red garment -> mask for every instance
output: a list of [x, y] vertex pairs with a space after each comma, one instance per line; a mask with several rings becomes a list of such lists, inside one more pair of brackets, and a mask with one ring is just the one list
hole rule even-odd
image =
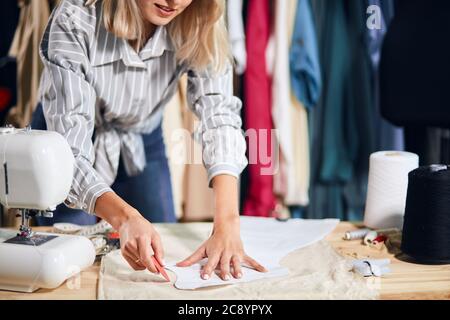
[[[269, 0], [250, 0], [248, 6], [246, 33], [247, 61], [247, 67], [244, 79], [245, 101], [246, 99], [245, 114], [246, 129], [266, 130], [267, 135], [258, 136], [258, 147], [260, 144], [260, 139], [267, 139], [268, 150], [262, 150], [263, 154], [271, 155], [272, 142], [271, 133], [273, 126], [271, 108], [271, 81], [270, 77], [267, 73], [266, 62], [266, 50], [271, 32], [271, 23], [270, 4]], [[270, 167], [270, 164], [265, 164], [261, 163], [261, 156], [258, 155], [256, 164], [251, 162], [251, 158], [249, 155], [249, 180], [247, 196], [244, 202], [243, 211], [244, 215], [268, 217], [272, 215], [276, 201], [273, 191], [273, 175], [261, 175], [261, 169]], [[249, 152], [257, 146], [248, 145]]]
[[0, 112], [3, 112], [6, 108], [11, 102], [12, 98], [12, 94], [10, 90], [7, 88], [0, 87]]

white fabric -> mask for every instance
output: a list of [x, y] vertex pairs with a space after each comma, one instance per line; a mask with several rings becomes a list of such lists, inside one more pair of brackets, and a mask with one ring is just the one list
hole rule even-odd
[[230, 1], [227, 1], [227, 10], [228, 30], [230, 42], [231, 43], [232, 53], [236, 63], [235, 66], [235, 70], [236, 74], [241, 75], [245, 72], [246, 68], [247, 61], [247, 57], [244, 26], [242, 13], [243, 7], [243, 0], [234, 0]]
[[365, 277], [370, 277], [374, 276], [377, 277], [381, 277], [391, 272], [389, 266], [391, 262], [390, 259], [365, 259], [361, 260], [356, 260], [352, 261], [353, 270], [358, 273]]
[[[378, 288], [374, 286], [371, 279], [366, 279], [350, 271], [352, 266], [329, 245], [326, 240], [295, 251], [282, 259], [281, 265], [289, 270], [289, 275], [281, 277], [231, 285], [210, 287], [193, 290], [177, 290], [172, 283], [165, 282], [161, 276], [154, 275], [147, 271], [137, 272], [130, 269], [118, 250], [103, 258], [98, 285], [98, 298], [102, 300], [144, 299], [153, 300], [244, 300], [315, 299], [376, 299], [379, 295]], [[192, 251], [201, 239], [209, 234], [210, 224], [187, 224], [156, 226], [163, 238], [167, 256], [184, 257]], [[172, 272], [167, 271], [173, 283], [176, 277]]]
[[272, 113], [275, 127], [277, 129], [281, 152], [278, 172], [274, 177], [274, 193], [283, 199], [284, 205], [296, 205], [307, 206], [309, 202], [309, 185], [310, 175], [308, 117], [306, 109], [294, 96], [291, 89], [289, 55], [297, 7], [297, 0], [289, 1], [276, 1], [275, 33], [275, 56], [273, 63], [274, 76]]
[[286, 222], [280, 222], [274, 219], [250, 217], [241, 217], [241, 236], [246, 253], [266, 267], [270, 271], [266, 273], [261, 273], [249, 268], [243, 268], [243, 277], [240, 279], [233, 279], [229, 281], [222, 280], [217, 274], [213, 274], [211, 279], [205, 281], [200, 278], [200, 274], [201, 266], [206, 263], [206, 259], [200, 263], [188, 268], [175, 267], [175, 263], [168, 263], [167, 268], [175, 273], [177, 276], [175, 287], [183, 290], [234, 283], [242, 283], [251, 281], [289, 275], [288, 269], [280, 266], [281, 259], [294, 250], [308, 246], [323, 239], [332, 232], [340, 221], [335, 219], [319, 220], [307, 220], [293, 219]]
[[290, 44], [289, 35], [289, 26], [287, 22], [288, 16], [288, 5], [287, 1], [276, 1], [275, 14], [275, 57], [273, 61], [273, 99], [272, 114], [275, 127], [278, 131], [279, 135], [279, 142], [285, 161], [289, 164], [293, 162], [292, 147], [292, 139], [290, 113], [290, 109], [292, 108], [291, 101], [290, 69], [289, 64], [289, 48]]

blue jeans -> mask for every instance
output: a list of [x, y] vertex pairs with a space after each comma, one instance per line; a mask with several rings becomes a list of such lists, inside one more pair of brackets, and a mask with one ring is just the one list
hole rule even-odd
[[[159, 222], [172, 223], [176, 221], [168, 162], [165, 151], [162, 129], [161, 125], [151, 133], [143, 135], [147, 163], [145, 169], [140, 175], [133, 177], [129, 177], [126, 172], [121, 158], [119, 165], [118, 173], [115, 181], [111, 187], [115, 192], [129, 204], [136, 209], [148, 220], [152, 222]], [[74, 223], [80, 225], [86, 225], [95, 224], [97, 220], [95, 216], [89, 214], [81, 210], [70, 209], [62, 203], [56, 208], [53, 218], [37, 218], [37, 225], [42, 226], [62, 222]], [[42, 107], [40, 104], [34, 113], [31, 125], [33, 129], [46, 130], [45, 118], [42, 111]]]

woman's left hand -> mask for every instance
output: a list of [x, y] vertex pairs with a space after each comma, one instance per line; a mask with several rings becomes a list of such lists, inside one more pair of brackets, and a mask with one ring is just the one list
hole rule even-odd
[[176, 265], [182, 267], [188, 267], [196, 263], [205, 258], [209, 259], [202, 269], [201, 274], [202, 279], [207, 280], [211, 278], [211, 274], [217, 269], [222, 280], [230, 280], [232, 276], [237, 279], [242, 278], [242, 272], [241, 265], [244, 264], [260, 272], [268, 272], [265, 268], [252, 258], [247, 255], [244, 251], [242, 242], [240, 238], [239, 225], [239, 220], [238, 218], [233, 221], [221, 224], [215, 227], [210, 238], [201, 245], [199, 249], [186, 259]]

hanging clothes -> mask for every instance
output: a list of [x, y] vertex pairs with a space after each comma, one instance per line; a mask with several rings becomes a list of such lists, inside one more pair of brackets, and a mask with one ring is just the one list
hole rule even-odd
[[[212, 221], [214, 216], [214, 196], [213, 189], [208, 187], [208, 174], [204, 166], [201, 162], [202, 156], [202, 148], [200, 143], [193, 139], [189, 138], [187, 142], [188, 151], [187, 153], [188, 161], [186, 165], [183, 184], [183, 212], [182, 221], [188, 222], [207, 221]], [[183, 114], [183, 126], [192, 136], [200, 124], [197, 118], [189, 110], [186, 102]], [[182, 84], [181, 89], [184, 93], [182, 97], [186, 97], [186, 86]]]
[[177, 153], [179, 144], [183, 144], [186, 142], [180, 134], [184, 133], [183, 118], [186, 105], [185, 87], [187, 79], [184, 76], [180, 81], [177, 92], [166, 106], [164, 112], [162, 125], [164, 140], [166, 147], [166, 152], [170, 173], [175, 215], [179, 219], [183, 217], [184, 187], [184, 178], [186, 165], [186, 161], [179, 161], [184, 159], [182, 154]]
[[18, 23], [20, 11], [16, 1], [5, 1], [2, 5], [2, 9], [0, 12], [0, 29], [2, 32], [2, 40], [0, 43], [0, 58], [6, 57], [10, 48]]
[[18, 22], [20, 12], [16, 1], [7, 1], [2, 4], [2, 9], [0, 12], [0, 29], [2, 32], [2, 41], [0, 41], [0, 126], [4, 126], [4, 121], [10, 109], [16, 102], [16, 71], [17, 69], [15, 60], [7, 56], [11, 45]]
[[444, 40], [450, 32], [450, 1], [435, 0], [427, 1], [412, 0], [408, 1], [398, 1], [395, 16], [387, 33], [383, 49], [380, 70], [381, 104], [384, 117], [396, 125], [420, 125], [450, 128], [450, 110], [445, 102], [448, 98], [448, 76], [450, 72], [450, 44]]
[[[274, 68], [273, 105], [273, 114], [275, 126], [278, 130], [281, 149], [279, 171], [274, 178], [274, 191], [282, 199], [284, 204], [288, 206], [306, 206], [309, 202], [309, 187], [310, 173], [308, 119], [305, 107], [298, 99], [292, 89], [292, 75], [304, 72], [302, 65], [308, 65], [307, 59], [318, 61], [317, 46], [313, 57], [309, 57], [310, 51], [306, 54], [299, 47], [309, 40], [303, 37], [304, 33], [314, 34], [312, 47], [316, 46], [314, 26], [312, 22], [309, 1], [302, 0], [298, 1], [276, 1], [276, 15], [275, 36], [276, 52]], [[319, 77], [304, 78], [296, 77], [297, 87], [308, 86], [311, 78], [314, 83], [316, 100], [319, 96], [320, 84], [320, 70], [318, 63], [307, 71], [314, 73]], [[304, 19], [305, 12], [310, 18], [309, 23], [300, 23], [298, 19]], [[311, 28], [306, 31], [300, 31], [301, 28]], [[293, 70], [292, 65], [300, 67]]]
[[292, 44], [290, 52], [291, 83], [293, 91], [296, 97], [305, 107], [310, 108], [314, 107], [318, 102], [321, 91], [322, 82], [316, 31], [311, 7], [310, 0], [300, 0], [296, 9], [295, 25], [292, 37]]
[[321, 43], [322, 47], [322, 64], [324, 71], [323, 77], [327, 83], [324, 85], [323, 100], [323, 119], [319, 126], [323, 133], [323, 137], [318, 141], [317, 145], [320, 149], [319, 172], [319, 180], [325, 182], [344, 182], [350, 180], [352, 173], [352, 155], [350, 154], [346, 144], [346, 132], [353, 131], [351, 136], [356, 136], [355, 123], [348, 122], [348, 127], [343, 126], [347, 113], [345, 109], [348, 106], [345, 100], [345, 96], [350, 80], [350, 65], [351, 61], [350, 57], [351, 53], [349, 46], [350, 42], [345, 10], [345, 4], [340, 0], [327, 3], [326, 21], [324, 21], [324, 38]]
[[31, 121], [32, 114], [37, 104], [39, 83], [41, 74], [43, 69], [43, 65], [39, 57], [39, 45], [47, 24], [50, 14], [50, 7], [48, 1], [34, 0], [19, 0], [18, 2], [21, 9], [20, 14], [19, 22], [9, 54], [17, 59], [17, 105], [11, 109], [7, 118], [7, 122], [17, 127], [23, 127], [29, 124]]
[[311, 192], [311, 204], [308, 210], [308, 218], [337, 217], [346, 220], [361, 220], [364, 207], [369, 155], [375, 150], [375, 132], [372, 116], [374, 108], [371, 86], [372, 68], [364, 42], [366, 23], [365, 7], [363, 2], [339, 0], [334, 1], [316, 0], [314, 4], [320, 46], [320, 57], [324, 90], [318, 107], [311, 111], [311, 128], [313, 148], [312, 160], [313, 174]]
[[245, 71], [247, 62], [247, 58], [245, 36], [243, 16], [243, 0], [234, 0], [232, 1], [227, 1], [227, 21], [229, 37], [231, 48], [235, 63], [235, 73], [238, 75], [242, 75]]
[[[326, 130], [332, 130], [331, 125], [327, 126], [324, 124], [325, 120], [327, 99], [331, 95], [335, 100], [337, 112], [336, 119], [340, 113], [342, 100], [343, 86], [346, 82], [348, 63], [348, 49], [344, 44], [348, 43], [343, 1], [315, 0], [312, 4], [315, 17], [319, 48], [319, 54], [322, 74], [323, 86], [322, 94], [316, 107], [310, 111], [311, 171], [310, 204], [306, 214], [306, 218], [344, 217], [344, 211], [340, 183], [326, 183], [321, 176], [322, 160], [324, 149], [335, 159], [335, 148], [339, 151], [340, 147], [336, 143], [324, 146]], [[341, 164], [341, 171], [345, 178], [348, 174], [350, 166], [349, 162], [344, 156], [337, 162]]]
[[[373, 114], [377, 140], [377, 150], [391, 150], [404, 151], [404, 133], [402, 128], [393, 125], [386, 120], [381, 116], [380, 103], [379, 80], [379, 66], [381, 55], [381, 51], [386, 32], [390, 23], [394, 16], [394, 0], [366, 0], [366, 5], [369, 9], [372, 6], [379, 8], [381, 16], [379, 18], [381, 24], [379, 29], [375, 26], [371, 28], [367, 28], [366, 37], [366, 42], [367, 50], [371, 60], [373, 71], [373, 76], [372, 83], [375, 102], [375, 108]], [[370, 12], [369, 10], [368, 14], [376, 14], [379, 12]]]
[[309, 0], [299, 0], [297, 6], [292, 2], [289, 10], [292, 14], [295, 12], [294, 20], [290, 20], [292, 24], [290, 37], [291, 41], [290, 60], [290, 66], [292, 113], [292, 132], [294, 139], [293, 151], [295, 162], [294, 185], [286, 198], [287, 205], [292, 206], [307, 206], [309, 202], [310, 172], [310, 159], [309, 126], [307, 108], [312, 108], [317, 104], [320, 96], [322, 84], [317, 41], [317, 36], [311, 6]]
[[274, 177], [274, 192], [284, 198], [291, 188], [293, 176], [292, 176], [294, 160], [293, 155], [293, 144], [291, 124], [291, 111], [292, 107], [291, 100], [291, 89], [289, 69], [290, 23], [289, 19], [288, 2], [276, 0], [275, 5], [274, 46], [274, 55], [273, 60], [268, 63], [272, 63], [273, 76], [272, 89], [272, 115], [274, 127], [277, 131], [277, 138], [280, 150], [277, 167], [279, 168], [278, 172]]
[[[243, 214], [255, 216], [270, 216], [275, 207], [276, 200], [273, 191], [273, 176], [267, 170], [272, 163], [266, 165], [259, 156], [255, 157], [255, 154], [262, 154], [272, 155], [273, 142], [271, 132], [273, 126], [271, 112], [271, 80], [267, 73], [266, 52], [271, 32], [271, 25], [270, 4], [269, 0], [250, 0], [248, 4], [248, 10], [246, 30], [247, 62], [247, 67], [244, 82], [246, 105], [245, 116], [246, 130], [251, 129], [256, 139], [249, 139], [249, 160], [248, 173], [249, 177], [248, 188], [243, 207]], [[264, 144], [268, 145], [266, 150], [255, 148]]]
[[450, 71], [450, 44], [445, 40], [450, 31], [450, 2], [441, 0], [425, 1], [411, 0], [396, 0], [395, 15], [387, 32], [383, 47], [380, 66], [380, 78], [381, 108], [383, 116], [391, 122], [405, 127], [405, 150], [419, 154], [421, 166], [438, 162], [448, 163], [450, 152], [448, 146], [450, 142], [448, 131], [450, 127], [450, 112], [446, 102], [448, 98], [448, 75]]
[[213, 190], [208, 187], [208, 174], [201, 161], [202, 157], [201, 145], [193, 139], [193, 134], [199, 122], [189, 110], [188, 103], [186, 98], [187, 86], [187, 76], [182, 76], [179, 82], [177, 92], [168, 104], [164, 112], [163, 123], [164, 138], [171, 176], [171, 180], [175, 212], [177, 218], [185, 222], [211, 221], [214, 215]]

